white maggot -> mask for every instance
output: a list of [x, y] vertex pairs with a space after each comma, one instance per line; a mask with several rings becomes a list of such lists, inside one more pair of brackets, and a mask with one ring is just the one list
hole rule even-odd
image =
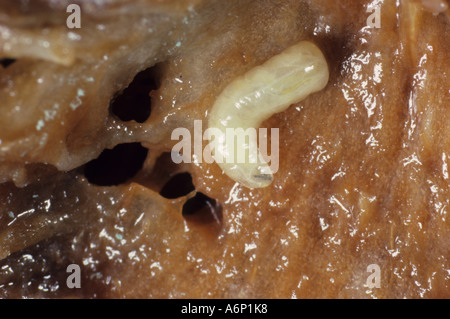
[[234, 180], [250, 188], [261, 188], [270, 185], [273, 179], [273, 174], [268, 164], [258, 151], [258, 159], [250, 160], [248, 154], [245, 163], [236, 163], [236, 161], [217, 161], [217, 157], [226, 158], [229, 153], [236, 154], [240, 151], [248, 150], [258, 146], [256, 136], [250, 136], [244, 144], [232, 143], [232, 146], [228, 145], [225, 132], [227, 128], [237, 129], [258, 128], [262, 122], [276, 113], [286, 110], [289, 106], [302, 100], [312, 93], [322, 90], [328, 82], [329, 74], [327, 62], [320, 49], [312, 43], [307, 41], [302, 41], [286, 49], [263, 64], [252, 69], [232, 81], [218, 97], [210, 112], [208, 122], [209, 128], [214, 128], [215, 132], [213, 142], [212, 154], [225, 174]]

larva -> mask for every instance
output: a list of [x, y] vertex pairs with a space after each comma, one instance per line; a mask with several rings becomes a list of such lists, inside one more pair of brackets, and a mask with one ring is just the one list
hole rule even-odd
[[271, 58], [261, 65], [254, 68], [233, 80], [220, 94], [212, 107], [208, 116], [208, 127], [214, 129], [214, 134], [212, 154], [225, 174], [234, 180], [249, 188], [260, 188], [269, 186], [273, 179], [273, 174], [268, 164], [258, 151], [257, 160], [248, 152], [246, 161], [240, 163], [234, 160], [217, 161], [217, 158], [227, 158], [227, 155], [247, 151], [257, 147], [257, 138], [253, 135], [248, 137], [243, 144], [233, 143], [229, 145], [226, 138], [226, 128], [241, 129], [258, 128], [262, 122], [276, 113], [283, 111], [293, 104], [299, 102], [312, 93], [322, 90], [328, 82], [329, 72], [326, 60], [320, 49], [313, 43], [306, 41], [302, 41], [286, 49], [279, 54]]

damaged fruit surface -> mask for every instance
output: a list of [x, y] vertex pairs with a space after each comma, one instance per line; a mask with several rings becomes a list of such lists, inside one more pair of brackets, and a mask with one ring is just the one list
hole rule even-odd
[[[67, 29], [66, 22], [68, 1], [0, 1], [0, 69], [0, 296], [6, 298], [28, 297], [201, 298], [450, 298], [450, 220], [450, 183], [448, 167], [450, 160], [450, 27], [448, 7], [444, 1], [254, 1], [197, 0], [193, 1], [69, 1], [81, 5], [82, 29]], [[174, 164], [170, 158], [172, 130], [179, 127], [193, 129], [195, 119], [207, 124], [208, 114], [217, 97], [233, 80], [300, 41], [310, 41], [322, 50], [329, 67], [329, 82], [324, 89], [263, 122], [262, 127], [280, 128], [279, 169], [270, 187], [252, 190], [230, 180], [215, 163]], [[124, 116], [116, 107], [126, 94], [143, 94], [144, 119]], [[193, 180], [173, 183], [182, 189], [177, 199], [161, 191], [174, 175], [188, 171]], [[73, 263], [81, 266], [81, 289], [67, 288], [67, 267]], [[368, 288], [368, 265], [380, 266], [380, 288]], [[381, 28], [367, 27], [368, 9], [380, 5]], [[105, 182], [95, 183], [91, 167], [104, 168]], [[123, 174], [121, 180], [108, 177]]]

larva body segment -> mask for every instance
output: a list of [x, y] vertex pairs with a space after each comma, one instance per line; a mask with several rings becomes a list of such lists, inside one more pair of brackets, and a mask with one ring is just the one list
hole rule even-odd
[[[228, 143], [225, 135], [227, 128], [241, 128], [245, 130], [249, 128], [258, 128], [262, 122], [276, 113], [283, 111], [293, 104], [299, 102], [312, 93], [322, 90], [328, 82], [329, 74], [327, 62], [320, 49], [312, 43], [307, 41], [302, 41], [284, 50], [284, 51], [232, 81], [223, 91], [216, 100], [210, 112], [208, 123], [209, 128], [218, 128], [223, 135], [219, 136], [215, 135], [213, 153], [214, 158], [227, 158], [227, 154], [233, 154], [257, 147], [257, 138], [250, 135], [244, 144]], [[259, 188], [268, 186], [272, 181], [273, 175], [268, 164], [260, 154], [255, 162], [248, 153], [245, 163], [238, 163], [234, 161], [216, 161], [225, 173], [234, 180], [250, 188]]]

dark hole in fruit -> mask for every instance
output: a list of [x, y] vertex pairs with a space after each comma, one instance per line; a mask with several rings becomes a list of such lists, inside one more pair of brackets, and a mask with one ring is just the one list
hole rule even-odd
[[192, 182], [192, 177], [189, 173], [185, 172], [186, 173], [179, 173], [173, 176], [163, 187], [160, 192], [160, 195], [166, 198], [171, 199], [178, 198], [186, 195], [195, 190], [195, 188]]
[[129, 121], [133, 120], [139, 123], [145, 122], [149, 117], [151, 113], [151, 101], [150, 92], [159, 88], [160, 84], [160, 67], [158, 64], [138, 73], [130, 84], [111, 101], [110, 109], [111, 113], [123, 121]]
[[12, 64], [16, 61], [16, 59], [8, 58], [2, 58], [4, 59], [0, 59], [0, 65], [1, 65], [5, 68], [9, 67]]
[[148, 150], [139, 143], [128, 143], [126, 144], [120, 144], [112, 149], [105, 149], [98, 158], [93, 160], [86, 164], [84, 169], [85, 176], [90, 183], [101, 186], [107, 186], [118, 185], [124, 183], [134, 176], [142, 167], [147, 155]]
[[187, 220], [191, 222], [199, 223], [204, 224], [213, 223], [222, 224], [222, 207], [213, 199], [200, 192], [198, 192], [195, 196], [186, 201], [186, 202], [183, 206], [182, 211], [183, 217]]

